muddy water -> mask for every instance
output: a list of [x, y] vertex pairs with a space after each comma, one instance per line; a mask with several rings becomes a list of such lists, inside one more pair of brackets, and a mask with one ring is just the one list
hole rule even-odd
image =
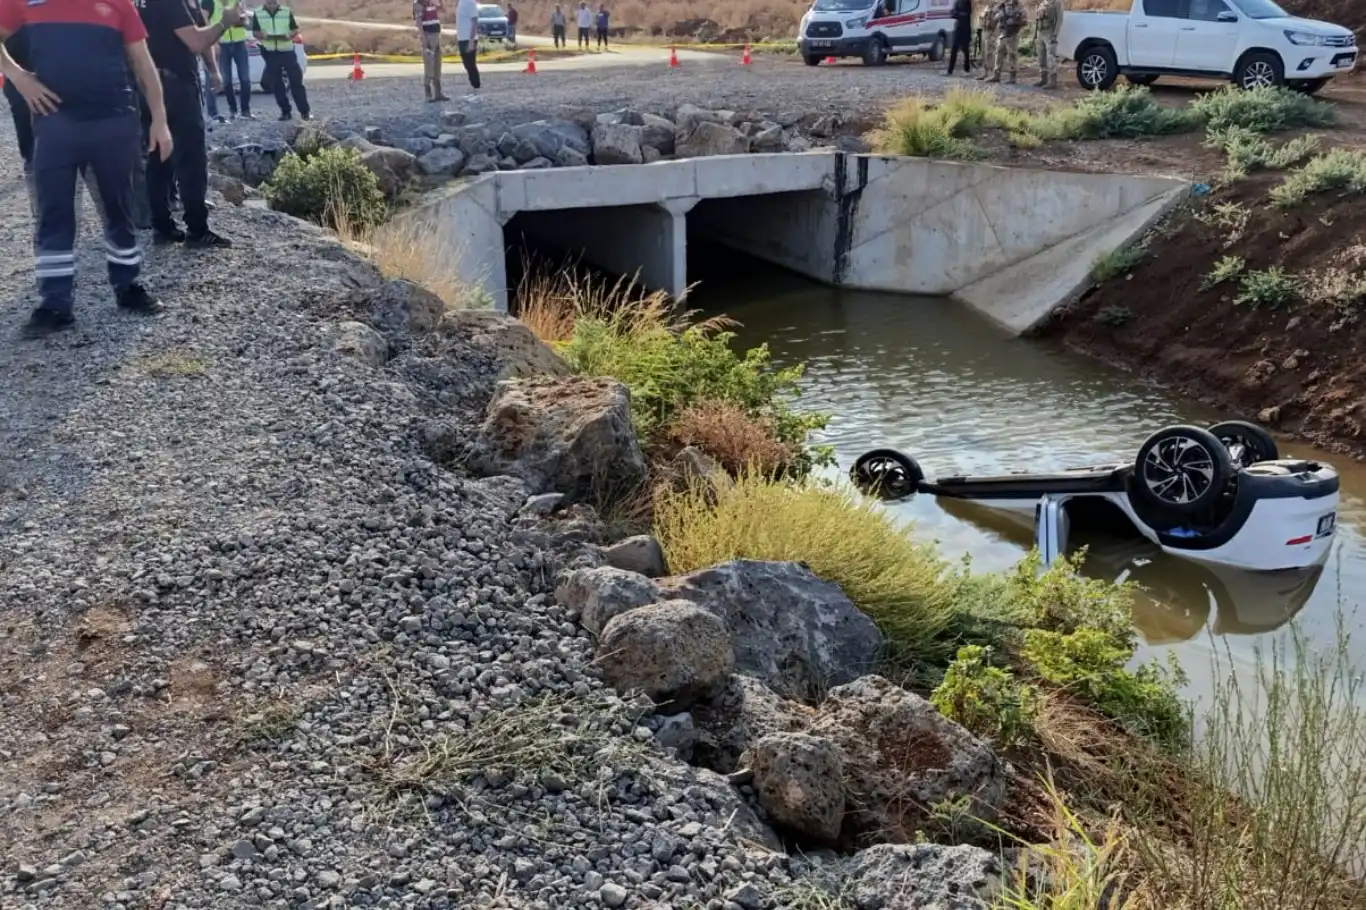
[[[834, 446], [842, 473], [866, 449], [892, 445], [918, 458], [928, 475], [1056, 469], [1130, 460], [1148, 434], [1173, 422], [1207, 425], [1228, 417], [1066, 351], [1009, 337], [959, 305], [946, 301], [843, 292], [815, 286], [795, 277], [763, 271], [745, 280], [729, 276], [722, 291], [710, 294], [704, 282], [693, 301], [706, 313], [725, 312], [740, 320], [743, 344], [767, 342], [778, 362], [807, 364], [803, 404], [834, 414], [823, 441]], [[1208, 568], [1168, 556], [1141, 539], [1090, 537], [1072, 540], [1090, 546], [1085, 572], [1100, 578], [1133, 580], [1143, 587], [1135, 617], [1147, 652], [1175, 651], [1191, 679], [1192, 695], [1209, 690], [1212, 652], [1230, 655], [1240, 674], [1251, 671], [1257, 643], [1285, 633], [1292, 617], [1315, 646], [1330, 647], [1336, 641], [1340, 603], [1358, 627], [1357, 602], [1366, 602], [1366, 466], [1342, 462], [1306, 446], [1282, 441], [1282, 454], [1326, 458], [1342, 472], [1343, 492], [1338, 536], [1332, 556], [1322, 571], [1257, 575]], [[989, 512], [920, 496], [892, 507], [898, 516], [915, 523], [916, 534], [937, 538], [947, 556], [970, 554], [978, 570], [994, 570], [1012, 565], [1032, 544], [1032, 531]], [[1366, 648], [1355, 656], [1366, 662]]]

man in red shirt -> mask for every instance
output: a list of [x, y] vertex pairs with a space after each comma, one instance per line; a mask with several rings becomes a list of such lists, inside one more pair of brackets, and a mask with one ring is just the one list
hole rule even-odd
[[73, 324], [77, 174], [85, 166], [93, 173], [104, 212], [106, 259], [118, 306], [134, 312], [154, 312], [160, 305], [138, 282], [142, 257], [135, 232], [133, 214], [133, 173], [141, 161], [142, 132], [133, 80], [135, 76], [152, 114], [146, 148], [166, 160], [173, 148], [164, 109], [161, 84], [146, 45], [147, 32], [130, 0], [0, 0], [0, 41], [24, 30], [33, 72], [22, 69], [0, 46], [0, 70], [27, 102], [34, 115], [34, 170], [38, 212], [35, 243], [40, 304], [29, 319], [29, 332], [41, 335]]
[[414, 0], [414, 20], [419, 30], [424, 61], [424, 93], [428, 102], [437, 102], [449, 100], [442, 92], [441, 83], [441, 71], [442, 63], [440, 15], [444, 8], [442, 0]]

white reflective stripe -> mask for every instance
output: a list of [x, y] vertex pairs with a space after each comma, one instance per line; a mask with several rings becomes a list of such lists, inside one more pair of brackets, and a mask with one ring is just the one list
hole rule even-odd
[[76, 274], [75, 266], [69, 265], [67, 266], [41, 266], [35, 271], [38, 278], [70, 277]]
[[111, 242], [106, 240], [106, 249], [109, 255], [128, 257], [142, 254], [141, 253], [140, 247], [136, 245], [128, 248], [122, 248], [117, 246]]
[[111, 254], [107, 254], [106, 258], [107, 262], [114, 264], [130, 266], [140, 265], [143, 261], [140, 253], [137, 255], [124, 257]]
[[55, 264], [70, 263], [75, 261], [74, 253], [40, 253], [36, 255], [36, 261], [40, 264]]

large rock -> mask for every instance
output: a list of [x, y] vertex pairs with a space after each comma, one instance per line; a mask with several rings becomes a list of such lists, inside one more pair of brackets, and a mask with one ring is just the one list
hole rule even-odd
[[360, 135], [352, 135], [340, 140], [339, 144], [342, 148], [351, 149], [363, 155], [373, 151], [380, 146], [364, 136]]
[[416, 136], [395, 140], [395, 146], [415, 156], [420, 157], [436, 147], [434, 139], [425, 137]]
[[360, 160], [376, 177], [381, 190], [390, 198], [396, 197], [413, 174], [417, 161], [413, 154], [398, 148], [386, 147], [376, 147], [362, 154]]
[[245, 143], [231, 148], [223, 147], [214, 149], [209, 155], [214, 170], [238, 179], [252, 186], [256, 186], [270, 179], [284, 155], [291, 153], [289, 146], [282, 139], [265, 139], [258, 143]]
[[737, 130], [732, 127], [708, 120], [697, 121], [690, 129], [679, 125], [675, 137], [675, 154], [681, 158], [720, 155], [743, 154], [748, 152], [748, 140]]
[[939, 713], [928, 701], [875, 675], [833, 689], [820, 707], [808, 732], [828, 739], [842, 749], [849, 804], [845, 822], [845, 835], [856, 843], [874, 841], [909, 843], [931, 820], [931, 807], [970, 798], [969, 816], [989, 823], [996, 817], [1006, 793], [1007, 766], [987, 744]]
[[599, 123], [594, 126], [592, 133], [593, 159], [597, 165], [638, 164], [642, 163], [642, 152], [641, 143], [643, 131], [641, 127], [623, 124]]
[[562, 149], [555, 155], [553, 160], [556, 166], [563, 167], [577, 167], [589, 165], [588, 157], [585, 153], [573, 148], [566, 147]]
[[535, 146], [539, 156], [555, 160], [562, 149], [569, 148], [586, 157], [591, 154], [592, 148], [589, 136], [584, 127], [576, 123], [565, 120], [540, 120], [515, 126], [511, 132], [514, 137], [527, 140]]
[[844, 862], [845, 886], [857, 910], [984, 910], [999, 895], [1003, 881], [1002, 864], [995, 854], [974, 846], [945, 846], [932, 844], [874, 846], [860, 851]]
[[375, 367], [381, 366], [388, 361], [390, 354], [389, 345], [385, 338], [369, 326], [353, 321], [346, 321], [330, 326], [329, 331], [333, 351]]
[[775, 123], [765, 121], [757, 124], [748, 124], [746, 132], [751, 150], [755, 152], [780, 152], [784, 150], [785, 144], [782, 128]]
[[[462, 173], [468, 175], [477, 175], [498, 170], [498, 161], [488, 154], [476, 154], [469, 157], [465, 163]], [[456, 151], [454, 150], [442, 150], [446, 151]]]
[[371, 323], [382, 332], [389, 334], [421, 334], [433, 331], [440, 324], [445, 313], [445, 304], [439, 297], [419, 285], [405, 279], [391, 279], [368, 293]]
[[734, 664], [730, 640], [724, 622], [712, 613], [685, 601], [664, 601], [620, 614], [607, 623], [599, 642], [595, 661], [607, 682], [621, 691], [640, 690], [657, 703], [668, 705], [671, 710], [683, 709], [720, 691]]
[[836, 584], [821, 579], [802, 563], [737, 560], [662, 582], [668, 596], [694, 602], [724, 619], [732, 636], [739, 670], [764, 682], [782, 697], [809, 702], [818, 701], [830, 686], [848, 683], [871, 671], [884, 641], [872, 620], [856, 608]]
[[420, 169], [429, 176], [453, 176], [457, 174], [465, 167], [466, 161], [464, 153], [457, 147], [438, 147], [426, 152], [418, 158], [417, 163]]
[[641, 115], [642, 123], [641, 143], [643, 148], [653, 148], [662, 155], [670, 155], [674, 153], [675, 145], [675, 126], [673, 122], [664, 117], [647, 113]]
[[646, 479], [648, 469], [631, 423], [629, 394], [625, 386], [613, 379], [571, 377], [562, 379], [509, 380], [499, 383], [471, 451], [470, 466], [487, 474], [511, 474], [525, 479], [534, 492], [560, 492], [571, 498], [610, 498], [635, 492]]
[[768, 734], [803, 731], [810, 723], [814, 711], [806, 706], [780, 698], [759, 681], [743, 675], [733, 674], [722, 691], [706, 703], [695, 706], [692, 718], [700, 736], [694, 754], [699, 763], [720, 773], [729, 774], [741, 769], [749, 758], [747, 754], [754, 743]]
[[219, 192], [227, 202], [235, 206], [241, 206], [252, 193], [240, 179], [222, 173], [211, 171], [208, 176], [208, 184], [210, 188]]
[[752, 748], [750, 766], [754, 775], [754, 785], [760, 804], [777, 824], [788, 829], [804, 841], [831, 846], [838, 841], [844, 816], [843, 759], [839, 748], [828, 740], [800, 733], [775, 733], [762, 738]]
[[653, 578], [661, 577], [668, 574], [667, 565], [662, 547], [657, 539], [650, 535], [636, 535], [620, 541], [605, 549], [603, 554], [608, 565]]
[[600, 636], [605, 626], [618, 615], [660, 601], [664, 595], [656, 583], [643, 575], [611, 566], [603, 566], [594, 568], [577, 569], [556, 589], [556, 598], [561, 604], [579, 613], [580, 623], [595, 636]]
[[467, 156], [472, 158], [479, 155], [492, 155], [495, 150], [495, 145], [493, 137], [488, 127], [482, 123], [477, 123], [453, 128], [452, 133], [456, 138], [457, 145]]
[[537, 338], [527, 326], [515, 317], [489, 310], [459, 310], [445, 313], [440, 325], [440, 332], [443, 337], [473, 344], [494, 357], [497, 364], [495, 379], [499, 380], [545, 376], [568, 377], [572, 372], [568, 365], [552, 350]]
[[676, 108], [674, 119], [679, 130], [691, 131], [700, 122], [710, 122], [719, 123], [720, 119], [716, 112], [685, 103]]

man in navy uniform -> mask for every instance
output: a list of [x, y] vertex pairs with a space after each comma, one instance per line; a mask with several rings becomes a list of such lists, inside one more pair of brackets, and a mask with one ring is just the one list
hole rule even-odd
[[[199, 82], [199, 64], [201, 58], [216, 82], [218, 71], [214, 50], [218, 40], [228, 29], [242, 23], [239, 7], [226, 8], [213, 26], [201, 27], [202, 14], [195, 0], [133, 0], [147, 32], [147, 45], [163, 87], [166, 114], [174, 145], [174, 154], [168, 162], [155, 155], [148, 156], [146, 180], [150, 201], [152, 226], [156, 243], [184, 242], [186, 246], [198, 248], [223, 248], [232, 244], [209, 229], [207, 204], [208, 170], [202, 92]], [[183, 210], [185, 230], [175, 224], [171, 210], [172, 187], [178, 188]], [[150, 125], [150, 112], [144, 110], [144, 122]]]
[[[29, 320], [29, 331], [38, 334], [65, 328], [73, 323], [77, 173], [88, 165], [94, 176], [104, 213], [106, 259], [118, 306], [132, 312], [155, 312], [160, 305], [138, 282], [142, 258], [133, 222], [133, 174], [144, 148], [166, 160], [173, 149], [163, 104], [162, 87], [146, 44], [146, 31], [131, 0], [0, 0], [0, 41], [23, 30], [33, 71], [24, 70], [0, 46], [0, 71], [25, 100], [34, 116], [34, 167], [38, 212], [35, 243], [40, 304]], [[132, 78], [136, 77], [152, 115], [145, 147]]]

